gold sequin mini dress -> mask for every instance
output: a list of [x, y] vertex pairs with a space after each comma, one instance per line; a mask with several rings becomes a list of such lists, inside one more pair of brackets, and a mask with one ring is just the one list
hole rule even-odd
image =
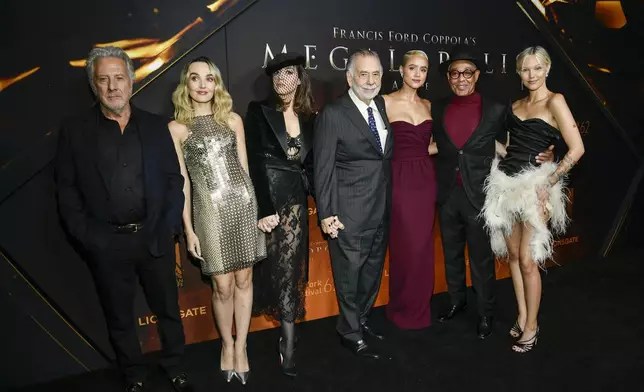
[[212, 115], [196, 117], [189, 127], [189, 135], [183, 144], [183, 155], [192, 186], [192, 210], [194, 229], [200, 241], [201, 252], [204, 259], [201, 263], [202, 273], [206, 275], [219, 275], [251, 267], [258, 261], [266, 257], [265, 235], [257, 226], [257, 203], [251, 179], [243, 169], [238, 157], [235, 133], [228, 127], [216, 123]]

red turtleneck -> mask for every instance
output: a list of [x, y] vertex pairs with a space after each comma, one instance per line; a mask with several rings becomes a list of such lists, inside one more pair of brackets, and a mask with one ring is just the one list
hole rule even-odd
[[[481, 96], [477, 91], [472, 94], [467, 96], [453, 96], [449, 104], [446, 109], [444, 120], [445, 128], [451, 140], [458, 149], [462, 149], [465, 144], [478, 126], [481, 119], [482, 109]], [[459, 170], [456, 183], [460, 186], [462, 183], [461, 172]]]

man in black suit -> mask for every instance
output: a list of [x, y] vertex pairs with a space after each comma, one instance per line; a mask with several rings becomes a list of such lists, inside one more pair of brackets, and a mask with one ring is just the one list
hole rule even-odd
[[323, 232], [330, 236], [329, 248], [339, 310], [337, 329], [343, 345], [356, 354], [364, 357], [379, 358], [378, 354], [364, 341], [364, 335], [377, 339], [384, 339], [367, 324], [368, 316], [377, 296], [380, 284], [388, 239], [388, 229], [391, 195], [391, 165], [393, 138], [382, 99], [379, 95], [383, 70], [377, 53], [370, 50], [360, 50], [352, 55], [348, 62], [346, 75], [350, 90], [336, 101], [326, 105], [317, 117], [314, 135], [314, 174], [317, 208]]
[[181, 232], [181, 218], [184, 205], [183, 179], [166, 121], [163, 117], [135, 108], [129, 103], [134, 79], [134, 68], [131, 60], [119, 47], [94, 48], [88, 56], [86, 68], [91, 87], [99, 102], [89, 111], [65, 121], [60, 131], [56, 168], [56, 180], [60, 213], [65, 226], [79, 244], [91, 270], [106, 319], [110, 338], [121, 370], [127, 383], [126, 392], [142, 391], [146, 374], [135, 324], [133, 304], [137, 280], [141, 283], [150, 308], [157, 317], [163, 349], [161, 364], [177, 391], [191, 390], [185, 373], [180, 370], [185, 341], [178, 303], [175, 269], [174, 236]]
[[[441, 322], [449, 320], [467, 307], [464, 250], [467, 242], [472, 282], [477, 298], [478, 319], [477, 328], [478, 337], [482, 339], [491, 334], [495, 301], [495, 260], [483, 220], [478, 216], [485, 200], [484, 184], [497, 150], [503, 155], [507, 138], [504, 122], [508, 107], [476, 92], [476, 86], [480, 73], [480, 61], [466, 46], [453, 51], [448, 61], [441, 64], [441, 72], [445, 74], [454, 96], [433, 102], [432, 106], [433, 132], [438, 151], [436, 158], [437, 192], [437, 203], [444, 255], [446, 277], [451, 304], [450, 308], [437, 319]], [[549, 150], [538, 155], [537, 162], [552, 161], [552, 145]]]

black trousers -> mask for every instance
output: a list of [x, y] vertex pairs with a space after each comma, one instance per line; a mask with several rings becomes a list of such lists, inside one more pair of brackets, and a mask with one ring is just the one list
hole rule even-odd
[[464, 253], [466, 242], [468, 247], [470, 269], [473, 287], [477, 295], [478, 304], [478, 312], [480, 316], [492, 316], [495, 303], [495, 260], [491, 247], [489, 237], [484, 227], [484, 222], [476, 216], [481, 212], [471, 204], [463, 187], [456, 185], [452, 190], [449, 198], [442, 204], [438, 206], [440, 228], [444, 253], [446, 278], [449, 293], [452, 305], [460, 305], [466, 303], [466, 269]]
[[329, 239], [329, 249], [339, 311], [337, 331], [344, 338], [356, 342], [363, 339], [361, 326], [366, 322], [379, 290], [388, 240], [388, 223], [384, 220], [378, 228], [355, 232], [341, 231], [336, 239]]
[[151, 255], [143, 234], [137, 232], [124, 234], [111, 234], [108, 249], [102, 253], [90, 255], [89, 263], [105, 316], [110, 340], [115, 352], [119, 366], [127, 382], [143, 382], [146, 377], [146, 369], [137, 335], [134, 311], [134, 300], [137, 281], [141, 284], [149, 307], [158, 319], [158, 328], [163, 348], [163, 354], [159, 364], [172, 379], [180, 374], [180, 364], [184, 349], [185, 339], [178, 302], [178, 292], [175, 275], [175, 257], [173, 240], [168, 239], [166, 243], [158, 245], [166, 252], [162, 257], [156, 258]]

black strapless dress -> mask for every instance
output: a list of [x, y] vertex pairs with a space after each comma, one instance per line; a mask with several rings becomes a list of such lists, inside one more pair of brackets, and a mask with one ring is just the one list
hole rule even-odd
[[549, 199], [546, 206], [549, 212], [550, 229], [540, 215], [537, 188], [545, 184], [558, 165], [554, 163], [537, 164], [536, 156], [555, 143], [561, 136], [558, 130], [543, 120], [534, 118], [525, 120], [518, 119], [509, 106], [505, 124], [510, 136], [510, 141], [505, 158], [496, 157], [485, 183], [486, 200], [481, 213], [490, 236], [493, 252], [500, 257], [507, 257], [507, 248], [504, 237], [511, 235], [513, 225], [522, 222], [527, 223], [534, 227], [533, 236], [530, 242], [531, 254], [533, 261], [543, 267], [546, 261], [552, 257], [553, 249], [553, 233], [564, 234], [569, 219], [566, 212], [567, 194], [565, 187], [565, 178], [561, 180], [550, 189]]

